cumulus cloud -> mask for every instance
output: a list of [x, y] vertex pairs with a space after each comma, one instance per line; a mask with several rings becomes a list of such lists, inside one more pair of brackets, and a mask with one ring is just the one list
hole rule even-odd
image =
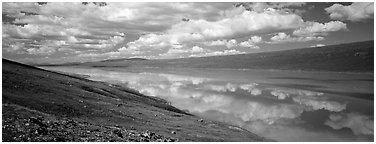
[[245, 41], [239, 43], [235, 40], [237, 39], [225, 40], [218, 40], [207, 42], [202, 43], [207, 46], [226, 46], [227, 48], [231, 48], [235, 46], [246, 47], [248, 47], [253, 49], [257, 49], [261, 48], [257, 46], [256, 43], [258, 43], [262, 42], [262, 37], [258, 36], [252, 36], [251, 38]]
[[44, 46], [43, 46], [39, 48], [33, 48], [27, 49], [27, 52], [30, 54], [37, 55], [41, 54], [42, 55], [49, 55], [55, 53], [56, 50], [55, 49]]
[[[238, 45], [236, 39], [226, 40], [218, 40], [218, 39], [241, 35], [262, 33], [297, 28], [304, 24], [304, 23], [301, 17], [295, 14], [283, 14], [271, 11], [260, 13], [246, 10], [242, 7], [238, 7], [242, 12], [231, 17], [224, 17], [215, 21], [210, 21], [202, 19], [192, 19], [189, 21], [184, 21], [171, 26], [172, 28], [161, 34], [147, 34], [132, 42], [128, 43], [128, 46], [147, 47], [166, 47], [168, 48], [175, 44], [181, 44], [189, 42], [197, 42], [208, 41], [217, 39], [217, 40], [206, 44], [211, 45], [224, 45], [230, 48]], [[242, 43], [242, 46], [250, 46], [251, 42], [256, 43], [262, 40], [258, 37], [253, 37], [250, 41]]]
[[244, 52], [233, 49], [229, 49], [231, 50], [216, 51], [212, 51], [204, 53], [196, 54], [189, 55], [189, 57], [200, 57], [213, 56], [228, 55], [244, 54], [246, 53]]
[[251, 38], [246, 41], [244, 41], [240, 43], [239, 42], [239, 46], [244, 47], [248, 47], [254, 49], [258, 49], [260, 48], [256, 45], [254, 44], [259, 43], [262, 41], [262, 37], [258, 36], [252, 36]]
[[237, 41], [234, 39], [229, 40], [226, 44], [226, 47], [229, 48], [233, 47], [237, 45]]
[[309, 22], [305, 22], [305, 25], [293, 31], [292, 36], [289, 34], [284, 33], [286, 32], [280, 32], [271, 37], [270, 39], [272, 44], [291, 42], [298, 42], [317, 41], [321, 41], [325, 39], [323, 36], [327, 36], [330, 32], [334, 32], [343, 30], [347, 30], [347, 26], [345, 23], [338, 21], [331, 21], [326, 23], [322, 23], [307, 21]]
[[210, 46], [225, 46], [227, 44], [227, 40], [214, 40], [216, 41], [204, 42], [205, 45]]
[[372, 19], [374, 14], [374, 3], [372, 2], [355, 2], [350, 5], [346, 6], [345, 6], [341, 4], [334, 4], [331, 6], [327, 8], [325, 8], [325, 11], [330, 14], [331, 15], [329, 15], [331, 19], [342, 20], [347, 20], [351, 21], [356, 22], [368, 19]]
[[324, 40], [324, 37], [320, 36], [301, 36], [295, 37], [290, 35], [283, 32], [279, 32], [281, 33], [278, 33], [269, 39], [272, 40], [268, 43], [275, 44], [281, 43], [294, 42], [299, 42], [316, 41], [320, 41]]
[[177, 55], [181, 55], [180, 56], [188, 54], [194, 55], [198, 55], [203, 54], [208, 51], [203, 48], [198, 46], [193, 46], [192, 48], [188, 48], [183, 46], [179, 47], [181, 46], [177, 47], [176, 47], [168, 49], [167, 53], [163, 53], [159, 54], [160, 56], [167, 57], [173, 57]]
[[309, 47], [322, 47], [327, 45], [324, 44], [318, 44], [314, 45]]
[[175, 25], [168, 31], [171, 33], [176, 33], [180, 32], [185, 33], [196, 33], [202, 35], [205, 39], [209, 39], [234, 36], [238, 34], [247, 34], [251, 32], [256, 33], [261, 31], [263, 32], [297, 28], [303, 24], [303, 21], [301, 17], [294, 14], [281, 14], [274, 12], [257, 13], [257, 12], [243, 10], [241, 14], [230, 17], [226, 17], [220, 20], [216, 21], [196, 20], [192, 20], [188, 22], [182, 22]]
[[201, 47], [197, 46], [193, 46], [191, 50], [192, 53], [199, 53], [204, 51], [205, 50]]
[[[14, 42], [2, 45], [10, 53], [25, 53], [42, 55], [54, 53], [54, 49], [56, 53], [64, 51], [56, 51], [56, 49], [72, 49], [77, 52], [71, 54], [84, 53], [103, 58], [107, 56], [121, 55], [130, 56], [142, 53], [143, 49], [139, 49], [138, 45], [133, 45], [124, 47], [124, 33], [128, 33], [132, 35], [167, 30], [170, 26], [180, 22], [182, 17], [187, 17], [195, 19], [205, 19], [209, 20], [216, 19], [221, 16], [218, 12], [233, 6], [220, 3], [216, 4], [180, 3], [112, 3], [100, 4], [88, 3], [84, 4], [80, 3], [65, 3], [53, 2], [45, 4], [31, 3], [8, 3], [3, 3], [3, 14], [9, 18], [3, 25], [3, 41], [16, 41], [21, 38], [30, 40], [25, 45], [21, 45]], [[65, 45], [49, 45], [49, 48], [36, 47], [44, 44], [41, 40], [65, 41]], [[72, 54], [72, 59], [79, 60], [78, 54], [75, 58]], [[33, 42], [33, 46], [28, 44]], [[86, 50], [81, 48], [88, 48]], [[94, 51], [91, 49], [98, 49]]]
[[[5, 2], [3, 6], [3, 15], [7, 18], [3, 23], [3, 48], [6, 55], [22, 54], [30, 54], [34, 57], [55, 54], [59, 56], [69, 54], [65, 57], [56, 57], [54, 61], [85, 61], [106, 59], [111, 58], [132, 57], [164, 58], [190, 57], [240, 54], [249, 52], [242, 47], [258, 49], [257, 43], [272, 43], [318, 41], [323, 40], [328, 33], [347, 29], [344, 24], [336, 21], [331, 23], [321, 23], [306, 21], [298, 14], [303, 11], [299, 8], [306, 3], [246, 3], [233, 5], [229, 3], [105, 3], [69, 3], [53, 2], [44, 4], [32, 3], [11, 3]], [[264, 42], [261, 36], [277, 33], [270, 42]], [[225, 46], [226, 50], [205, 47], [202, 45], [211, 46]], [[287, 34], [281, 32], [289, 32], [294, 31], [291, 36]], [[48, 47], [41, 47], [48, 42]], [[251, 35], [248, 40], [243, 39]]]
[[207, 42], [202, 43], [207, 46], [226, 46], [227, 48], [231, 48], [235, 46], [246, 47], [248, 47], [254, 49], [259, 49], [259, 47], [255, 44], [262, 42], [262, 37], [258, 36], [252, 36], [251, 38], [246, 41], [245, 41], [238, 43], [236, 39], [226, 40], [218, 40]]
[[237, 3], [236, 6], [242, 6], [249, 10], [260, 12], [267, 11], [272, 9], [273, 10], [277, 9], [278, 11], [285, 12], [291, 12], [295, 9], [291, 9], [291, 7], [300, 7], [305, 5], [307, 3], [301, 2], [253, 2], [249, 3]]
[[262, 37], [258, 36], [252, 36], [251, 39], [248, 40], [254, 43], [258, 43], [262, 42]]
[[343, 30], [347, 30], [347, 27], [345, 23], [338, 21], [331, 21], [326, 23], [310, 22], [306, 22], [306, 26], [298, 29], [293, 32], [293, 35], [300, 36], [313, 36], [322, 35], [326, 35], [330, 32], [333, 32]]
[[373, 135], [374, 133], [374, 121], [372, 117], [363, 114], [352, 112], [351, 113], [347, 113], [333, 114], [330, 115], [328, 120], [324, 123], [334, 129], [338, 129], [349, 128], [352, 130], [355, 135]]

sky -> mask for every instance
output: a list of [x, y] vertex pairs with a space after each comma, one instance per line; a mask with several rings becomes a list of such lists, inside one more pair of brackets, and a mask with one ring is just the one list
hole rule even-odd
[[374, 40], [374, 2], [351, 3], [317, 2], [313, 3], [295, 2], [288, 3], [278, 2], [271, 3], [257, 2], [253, 3], [241, 2], [209, 2], [205, 3], [191, 2], [187, 3], [179, 2], [124, 3], [116, 2], [93, 3], [71, 2], [64, 3], [60, 2], [37, 3], [33, 2], [2, 2], [2, 57], [13, 60], [26, 63], [56, 63], [98, 61], [109, 59], [130, 58], [163, 59], [212, 56], [221, 55], [228, 55], [275, 51], [299, 48], [320, 47], [327, 45], [369, 40]]

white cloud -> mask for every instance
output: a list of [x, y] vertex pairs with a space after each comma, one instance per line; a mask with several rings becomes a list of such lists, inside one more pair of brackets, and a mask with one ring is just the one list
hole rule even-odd
[[122, 47], [117, 50], [121, 53], [129, 54], [134, 55], [135, 55], [143, 53], [143, 52], [138, 49], [135, 47]]
[[55, 53], [56, 51], [55, 49], [47, 46], [43, 46], [39, 48], [31, 48], [27, 49], [27, 51], [29, 54], [38, 55], [49, 55]]
[[247, 9], [259, 12], [261, 12], [269, 10], [275, 10], [284, 12], [289, 11], [291, 11], [291, 9], [286, 8], [289, 7], [300, 7], [306, 4], [303, 2], [253, 2], [251, 3], [240, 3], [237, 5], [241, 5]]
[[188, 53], [189, 51], [188, 50], [180, 49], [169, 49], [167, 53], [168, 54], [175, 54]]
[[238, 46], [238, 43], [236, 39], [227, 40], [223, 39], [225, 40], [218, 40], [206, 42], [202, 43], [207, 46], [226, 46], [227, 48], [231, 48], [235, 46]]
[[255, 44], [262, 42], [262, 37], [258, 36], [252, 36], [251, 38], [246, 41], [245, 41], [238, 43], [237, 40], [233, 39], [226, 41], [228, 40], [218, 40], [207, 42], [202, 43], [207, 46], [226, 46], [227, 48], [231, 48], [235, 46], [246, 47], [247, 47], [255, 49], [259, 49], [259, 47]]
[[[14, 23], [9, 22], [3, 24], [3, 37], [5, 53], [10, 54], [23, 54], [41, 55], [58, 53], [59, 56], [66, 52], [76, 54], [69, 57], [60, 58], [66, 60], [76, 60], [85, 61], [82, 59], [93, 60], [106, 59], [116, 57], [137, 57], [168, 58], [241, 54], [247, 52], [234, 49], [238, 47], [258, 48], [257, 43], [264, 43], [261, 37], [256, 35], [267, 35], [273, 33], [295, 30], [297, 35], [277, 38], [275, 35], [274, 41], [265, 43], [320, 41], [324, 39], [323, 35], [335, 31], [338, 26], [340, 31], [346, 29], [339, 22], [322, 24], [313, 22], [306, 22], [298, 13], [299, 9], [294, 9], [305, 5], [305, 3], [256, 3], [235, 7], [230, 3], [108, 3], [104, 7], [91, 3], [84, 5], [80, 2], [74, 3], [51, 2], [43, 5], [39, 5], [35, 3], [11, 3], [5, 2], [3, 6], [3, 14], [14, 18]], [[203, 47], [193, 47], [203, 45], [211, 46], [225, 46], [229, 49], [216, 51]], [[39, 47], [47, 41], [57, 41], [49, 43], [48, 48]], [[19, 39], [28, 39], [23, 45], [17, 43]], [[24, 27], [15, 25], [15, 23], [26, 23]], [[239, 41], [247, 36], [253, 36], [247, 40]], [[250, 11], [250, 6], [255, 11]], [[314, 29], [322, 29], [317, 31]]]
[[237, 46], [237, 41], [234, 39], [229, 40], [226, 44], [226, 47], [229, 48], [236, 46]]
[[262, 42], [262, 37], [258, 36], [252, 36], [250, 40], [251, 41], [254, 43], [258, 43]]
[[303, 24], [301, 17], [293, 14], [281, 14], [274, 12], [260, 13], [249, 11], [244, 10], [241, 14], [230, 17], [226, 17], [220, 20], [216, 21], [196, 20], [192, 20], [188, 22], [181, 22], [171, 27], [173, 28], [169, 30], [169, 33], [196, 33], [202, 35], [206, 39], [211, 39], [234, 36], [238, 34], [248, 34], [252, 32], [253, 34], [261, 31], [265, 32], [268, 31], [272, 31], [297, 28]]
[[343, 30], [347, 30], [347, 27], [345, 23], [338, 21], [332, 21], [325, 23], [312, 22], [308, 21], [309, 22], [305, 22], [305, 26], [303, 26], [293, 31], [293, 33], [291, 33], [295, 36], [292, 36], [283, 32], [280, 32], [270, 38], [271, 42], [268, 43], [274, 43], [274, 44], [278, 43], [295, 42], [319, 41], [326, 39], [322, 36], [325, 36], [332, 32]]
[[[23, 27], [14, 25], [10, 22], [3, 24], [3, 41], [15, 41], [20, 38], [30, 40], [30, 42], [25, 44], [22, 48], [11, 43], [2, 46], [6, 49], [10, 49], [6, 52], [13, 53], [26, 52], [32, 54], [53, 53], [51, 49], [74, 49], [79, 53], [84, 53], [103, 58], [102, 56], [112, 56], [114, 52], [110, 54], [103, 54], [104, 49], [120, 49], [116, 55], [128, 56], [129, 53], [136, 54], [141, 54], [143, 50], [139, 45], [130, 43], [130, 46], [124, 49], [122, 43], [124, 39], [118, 36], [124, 37], [124, 33], [137, 34], [148, 33], [167, 30], [170, 26], [180, 22], [182, 17], [186, 17], [192, 19], [203, 19], [212, 20], [222, 16], [218, 12], [231, 7], [231, 5], [221, 3], [215, 4], [181, 3], [109, 3], [105, 6], [99, 6], [91, 3], [84, 5], [79, 2], [75, 3], [69, 2], [70, 3], [53, 2], [42, 5], [35, 3], [9, 3], [3, 3], [3, 14], [15, 18], [15, 23], [27, 23]], [[49, 45], [50, 52], [45, 48], [37, 48], [33, 47], [28, 51], [23, 51], [25, 47], [30, 48], [28, 44], [36, 40], [36, 44], [42, 45], [41, 40], [48, 40], [65, 41], [63, 48], [58, 45]], [[154, 45], [162, 47], [167, 44], [162, 42], [162, 43]], [[97, 49], [97, 51], [92, 51], [92, 49]], [[61, 53], [65, 51], [57, 51]], [[82, 58], [75, 58], [76, 60]], [[87, 48], [86, 50], [81, 48]]]
[[216, 41], [204, 42], [204, 45], [211, 46], [222, 46], [226, 45], [227, 41], [228, 40], [214, 40]]
[[324, 44], [318, 44], [314, 45], [309, 47], [322, 47], [327, 45]]
[[364, 20], [368, 19], [372, 19], [374, 14], [374, 3], [372, 2], [355, 2], [350, 5], [346, 6], [339, 4], [334, 4], [331, 6], [325, 9], [328, 14], [329, 12], [331, 20], [332, 19], [341, 20], [347, 20], [355, 22]]
[[[154, 48], [163, 47], [168, 48], [175, 44], [183, 44], [189, 42], [199, 42], [230, 37], [243, 34], [252, 34], [270, 32], [297, 28], [305, 24], [300, 16], [293, 14], [282, 14], [275, 12], [267, 12], [259, 13], [251, 11], [247, 11], [241, 7], [237, 7], [243, 11], [237, 15], [233, 15], [232, 17], [224, 17], [215, 21], [210, 21], [202, 19], [192, 19], [189, 21], [183, 21], [174, 25], [167, 31], [161, 34], [149, 34], [141, 36], [139, 39], [129, 43], [128, 46], [147, 47], [156, 47]], [[238, 45], [235, 39], [228, 40], [217, 40], [205, 44], [210, 45], [224, 45], [230, 48]], [[261, 41], [260, 37], [252, 37], [251, 41], [257, 43]], [[242, 46], [250, 46], [243, 42]]]
[[231, 50], [216, 51], [204, 52], [206, 53], [194, 54], [188, 56], [191, 57], [200, 57], [213, 56], [228, 55], [244, 54], [246, 53], [244, 52], [243, 52], [233, 49], [229, 49]]
[[177, 48], [173, 48], [167, 49], [169, 50], [165, 53], [161, 53], [160, 56], [165, 57], [172, 57], [172, 58], [177, 55], [181, 55], [180, 56], [188, 54], [193, 55], [198, 55], [203, 54], [208, 50], [206, 50], [203, 48], [198, 46], [194, 46], [190, 49], [186, 47], [182, 47], [184, 46]]
[[267, 42], [273, 44], [274, 44], [290, 42], [299, 42], [316, 41], [320, 41], [324, 40], [324, 37], [320, 36], [303, 36], [293, 37], [288, 34], [284, 33], [285, 32], [282, 32], [278, 33], [274, 36], [270, 38], [271, 42]]
[[350, 113], [344, 113], [336, 114], [332, 114], [329, 116], [329, 120], [326, 121], [325, 124], [333, 128], [334, 129], [350, 128], [356, 136], [357, 135], [373, 135], [374, 133], [374, 121], [372, 117], [363, 114], [352, 112]]
[[251, 38], [246, 41], [244, 41], [240, 43], [239, 42], [239, 46], [244, 47], [248, 47], [254, 49], [258, 49], [261, 48], [254, 44], [256, 43], [260, 43], [262, 40], [262, 38], [258, 36], [252, 36]]
[[330, 32], [333, 32], [343, 30], [347, 30], [347, 27], [345, 23], [338, 21], [331, 21], [326, 23], [310, 22], [306, 22], [306, 26], [298, 29], [293, 32], [293, 35], [300, 36], [313, 36], [322, 35], [326, 35]]
[[201, 47], [197, 46], [193, 46], [191, 52], [194, 53], [199, 53], [204, 51], [205, 50]]

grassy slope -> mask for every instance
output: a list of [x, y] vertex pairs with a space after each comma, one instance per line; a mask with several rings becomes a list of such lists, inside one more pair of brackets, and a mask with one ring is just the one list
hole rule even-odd
[[178, 59], [156, 60], [130, 61], [132, 60], [119, 60], [96, 62], [79, 64], [77, 65], [82, 65], [100, 67], [139, 67], [143, 66], [152, 67], [168, 67], [203, 68], [223, 68], [246, 69], [271, 69], [294, 70], [319, 71], [350, 72], [373, 72], [373, 41], [366, 41], [364, 42], [359, 42], [346, 44], [334, 45], [317, 48], [307, 48], [281, 51], [260, 53], [236, 55], [207, 57]]
[[[2, 113], [3, 117], [3, 141], [87, 141], [89, 136], [91, 141], [127, 141], [132, 140], [127, 136], [131, 135], [138, 137], [132, 132], [123, 139], [115, 135], [120, 132], [124, 133], [131, 128], [137, 131], [152, 131], [159, 135], [166, 137], [170, 137], [184, 141], [263, 141], [264, 139], [253, 134], [243, 129], [235, 128], [226, 124], [212, 121], [200, 121], [200, 118], [186, 113], [169, 105], [166, 101], [155, 98], [145, 96], [134, 91], [126, 88], [101, 82], [96, 82], [75, 76], [56, 73], [17, 63], [3, 59], [2, 64], [2, 93], [3, 109]], [[40, 122], [33, 122], [37, 124], [31, 127], [30, 122], [36, 121], [34, 117], [41, 118]], [[71, 120], [74, 125], [72, 126], [67, 125]], [[36, 132], [27, 129], [35, 128]], [[121, 130], [113, 129], [116, 127]], [[174, 135], [172, 131], [176, 132]]]

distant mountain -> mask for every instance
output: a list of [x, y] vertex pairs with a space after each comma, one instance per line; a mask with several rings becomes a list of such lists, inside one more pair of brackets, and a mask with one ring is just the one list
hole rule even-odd
[[166, 67], [199, 68], [218, 68], [241, 69], [269, 69], [292, 70], [315, 71], [351, 72], [373, 72], [374, 70], [373, 64], [374, 50], [374, 40], [368, 41], [342, 44], [311, 48], [304, 48], [289, 50], [269, 52], [247, 54], [220, 56], [202, 57], [175, 59], [145, 60], [139, 61], [130, 61], [126, 59], [109, 60], [98, 62], [90, 62], [77, 64], [82, 66], [105, 67]]
[[[146, 60], [148, 59], [140, 58], [123, 58], [119, 59], [111, 59], [95, 62], [83, 62], [85, 63], [79, 62], [74, 62], [59, 64], [40, 63], [39, 64], [29, 63], [28, 63], [29, 65], [38, 66], [75, 66], [86, 65], [92, 63], [107, 63], [122, 62], [137, 61], [141, 61]], [[97, 65], [93, 65], [94, 67]], [[100, 67], [99, 65], [98, 67]]]
[[101, 62], [108, 62], [123, 61], [137, 61], [146, 60], [148, 59], [140, 58], [124, 58], [120, 59], [111, 59], [100, 61]]

